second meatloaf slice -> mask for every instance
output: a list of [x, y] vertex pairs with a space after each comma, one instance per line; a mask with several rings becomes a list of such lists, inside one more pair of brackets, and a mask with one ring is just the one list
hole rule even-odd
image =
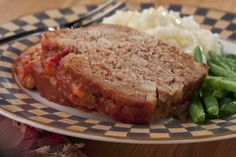
[[43, 65], [50, 75], [55, 76], [59, 88], [65, 96], [70, 97], [79, 105], [92, 109], [94, 108], [108, 115], [114, 119], [131, 123], [147, 123], [151, 118], [152, 113], [156, 107], [157, 99], [159, 99], [158, 108], [165, 117], [176, 113], [190, 97], [194, 89], [198, 88], [204, 79], [207, 73], [207, 66], [195, 63], [192, 57], [176, 47], [171, 46], [159, 40], [155, 37], [138, 31], [128, 27], [122, 26], [103, 24], [77, 29], [68, 29], [44, 33], [42, 36], [42, 52], [41, 59]]

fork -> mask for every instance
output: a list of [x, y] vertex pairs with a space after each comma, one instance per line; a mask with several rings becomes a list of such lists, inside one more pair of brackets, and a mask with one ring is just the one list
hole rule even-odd
[[94, 23], [96, 23], [102, 20], [104, 17], [112, 15], [115, 11], [119, 9], [119, 10], [127, 8], [124, 2], [115, 2], [115, 0], [109, 0], [107, 1], [91, 11], [84, 14], [78, 19], [74, 21], [56, 26], [54, 27], [43, 27], [39, 28], [29, 31], [22, 32], [11, 36], [0, 39], [0, 45], [1, 45], [10, 41], [16, 40], [29, 35], [37, 34], [41, 33], [45, 31], [52, 31], [64, 28], [76, 28], [93, 24]]

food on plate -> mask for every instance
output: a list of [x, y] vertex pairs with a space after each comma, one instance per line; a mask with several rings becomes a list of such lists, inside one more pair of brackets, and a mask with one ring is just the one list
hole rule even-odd
[[51, 101], [56, 102], [63, 105], [69, 106], [71, 105], [58, 89], [55, 85], [55, 79], [49, 75], [48, 74], [48, 73], [44, 68], [41, 63], [41, 45], [37, 45], [29, 49], [21, 54], [18, 58], [16, 62], [14, 71], [15, 71], [20, 82], [22, 86], [29, 89], [33, 89], [36, 87], [40, 94], [44, 97]]
[[17, 73], [18, 78], [23, 86], [29, 89], [31, 89], [35, 87], [34, 70], [33, 68], [37, 67], [41, 65], [40, 59], [41, 49], [38, 47], [36, 45], [34, 49], [27, 50], [29, 51], [22, 53], [21, 54], [19, 58], [18, 56], [17, 62], [15, 68], [15, 70]]
[[199, 46], [203, 48], [206, 53], [210, 50], [215, 51], [213, 52], [219, 53], [221, 49], [220, 40], [219, 35], [208, 30], [202, 29], [198, 23], [194, 20], [193, 16], [188, 16], [180, 17], [179, 12], [169, 11], [161, 7], [155, 9], [153, 8], [145, 9], [141, 12], [137, 11], [118, 11], [111, 16], [104, 19], [102, 23], [118, 24], [128, 26], [150, 34], [155, 36], [171, 45], [173, 45], [183, 49], [189, 54], [193, 54], [195, 47]]
[[205, 115], [206, 115], [204, 111], [204, 107], [199, 96], [197, 92], [195, 92], [191, 102], [189, 106], [189, 114], [191, 115], [192, 119], [195, 123], [200, 123], [204, 121], [205, 119]]
[[203, 102], [205, 105], [205, 106], [207, 113], [213, 116], [218, 116], [219, 112], [219, 105], [216, 97], [212, 94], [211, 95], [212, 91], [210, 89], [202, 88], [201, 93], [202, 91]]
[[[209, 67], [209, 72], [210, 70], [209, 76], [207, 76], [200, 89], [195, 91], [193, 98], [189, 106], [189, 113], [192, 118], [193, 122], [199, 123], [203, 122], [208, 119], [216, 118], [231, 115], [236, 113], [236, 95], [235, 97], [236, 89], [236, 70], [235, 72], [236, 62], [235, 55], [231, 54], [225, 55], [219, 55], [215, 52], [209, 51], [207, 57], [207, 63]], [[199, 47], [195, 47], [194, 57], [197, 62], [202, 63], [204, 60], [204, 55], [203, 50]]]
[[100, 24], [77, 29], [66, 29], [42, 33], [41, 48], [34, 51], [27, 51], [22, 53], [16, 62], [15, 71], [22, 85], [29, 89], [35, 86], [39, 90], [40, 94], [50, 100], [63, 104], [91, 111], [99, 111], [116, 120], [128, 123], [136, 123], [140, 124], [147, 123], [158, 113], [158, 116], [165, 117], [172, 116], [181, 116], [186, 113], [187, 107], [186, 103], [190, 100], [194, 90], [198, 89], [204, 80], [208, 70], [205, 64], [199, 64], [194, 61], [192, 56], [180, 49], [161, 41], [156, 37], [125, 26], [106, 24]]

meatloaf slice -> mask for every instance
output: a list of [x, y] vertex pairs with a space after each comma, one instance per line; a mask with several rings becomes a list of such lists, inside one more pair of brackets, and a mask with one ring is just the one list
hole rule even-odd
[[[61, 96], [65, 100], [75, 107], [81, 106], [90, 110], [97, 110], [104, 113], [116, 120], [129, 123], [149, 123], [154, 114], [158, 112], [158, 116], [183, 115], [186, 109], [186, 103], [190, 98], [194, 90], [200, 86], [204, 79], [207, 73], [207, 67], [202, 64], [195, 63], [192, 57], [181, 50], [158, 40], [156, 37], [146, 34], [125, 26], [105, 24], [91, 26], [77, 29], [66, 29], [43, 33], [42, 38], [42, 51], [40, 55], [40, 68], [33, 68], [35, 73], [40, 75], [33, 75], [34, 81], [39, 84], [43, 84], [44, 80], [40, 82], [42, 76], [48, 80], [48, 87], [52, 86]], [[48, 91], [40, 90], [41, 95]], [[27, 77], [26, 72], [23, 76]]]

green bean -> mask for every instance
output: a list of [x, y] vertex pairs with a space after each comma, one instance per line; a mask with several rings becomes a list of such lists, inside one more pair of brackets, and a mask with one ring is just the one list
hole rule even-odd
[[203, 51], [201, 47], [197, 46], [194, 50], [194, 57], [195, 61], [202, 64], [203, 62], [204, 64], [203, 59]]
[[201, 91], [203, 99], [204, 105], [205, 103], [206, 110], [208, 114], [214, 116], [218, 116], [219, 110], [219, 105], [217, 100], [216, 97], [213, 96], [214, 89], [213, 91], [211, 88], [207, 88], [201, 87]]
[[203, 100], [207, 111], [209, 115], [218, 116], [219, 110], [219, 105], [217, 100], [216, 97], [215, 97], [211, 94], [211, 90], [209, 90], [205, 88], [204, 90], [203, 88]]
[[199, 94], [196, 92], [194, 95], [192, 100], [189, 106], [189, 113], [192, 119], [195, 123], [200, 123], [204, 121], [205, 119], [205, 114], [204, 110], [203, 105], [201, 102], [200, 97], [199, 99]]
[[212, 61], [216, 64], [226, 69], [231, 70], [231, 69], [226, 63], [222, 61], [221, 56], [216, 53], [212, 51], [208, 51], [209, 57], [210, 55], [210, 60]]
[[222, 60], [226, 63], [232, 63], [230, 65], [236, 66], [236, 59], [229, 58], [225, 57], [222, 57]]
[[234, 79], [236, 80], [236, 73], [233, 72], [233, 71], [225, 69], [222, 67], [215, 64], [210, 61], [208, 61], [208, 65], [210, 69], [210, 72], [215, 75], [217, 76], [221, 76], [229, 78]]
[[231, 101], [226, 103], [222, 105], [220, 109], [220, 113], [222, 116], [231, 115], [236, 113], [236, 101], [234, 100]]
[[214, 92], [213, 90], [212, 96], [216, 97], [217, 98], [222, 98], [226, 96], [229, 92], [230, 91], [219, 89], [214, 89]]
[[227, 59], [228, 58], [235, 60], [236, 60], [236, 55], [234, 54], [226, 54], [224, 55]]
[[236, 93], [236, 81], [228, 78], [213, 76], [207, 76], [203, 84], [203, 87], [211, 87], [215, 89], [219, 89], [231, 91]]
[[236, 72], [236, 60], [230, 59], [231, 58], [222, 57], [222, 61], [226, 63], [231, 69], [232, 71]]

